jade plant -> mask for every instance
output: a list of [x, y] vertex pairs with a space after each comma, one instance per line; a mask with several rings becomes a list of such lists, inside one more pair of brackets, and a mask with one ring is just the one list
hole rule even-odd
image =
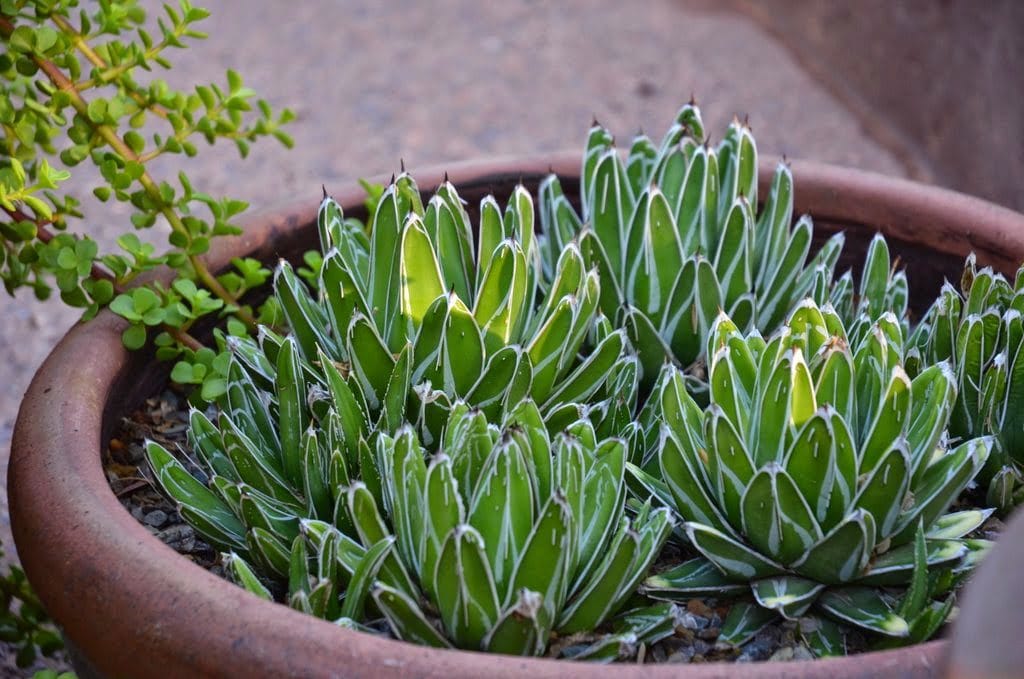
[[[253, 309], [240, 298], [267, 279], [271, 271], [255, 260], [237, 259], [230, 271], [211, 271], [203, 257], [215, 238], [241, 233], [236, 220], [247, 204], [237, 199], [210, 195], [183, 170], [170, 182], [154, 169], [157, 161], [171, 155], [196, 156], [202, 143], [228, 142], [236, 145], [243, 158], [258, 139], [272, 137], [289, 146], [293, 143], [281, 127], [295, 117], [288, 109], [277, 114], [246, 85], [238, 73], [228, 70], [224, 84], [200, 84], [180, 92], [161, 78], [140, 74], [172, 68], [171, 53], [207, 36], [198, 27], [210, 12], [185, 0], [166, 6], [154, 23], [138, 0], [6, 0], [0, 4], [0, 29], [5, 49], [0, 58], [0, 118], [4, 132], [0, 155], [0, 277], [8, 294], [27, 287], [43, 300], [56, 290], [65, 304], [82, 309], [86, 319], [107, 306], [130, 322], [122, 338], [128, 349], [140, 348], [152, 334], [160, 359], [176, 361], [176, 381], [203, 386], [207, 400], [218, 396], [223, 384], [223, 349], [203, 343], [192, 334], [197, 321], [227, 317], [231, 333], [254, 332], [257, 321], [274, 322], [274, 308]], [[123, 203], [133, 212], [116, 239], [116, 251], [101, 252], [88, 216], [89, 200]], [[158, 224], [169, 226], [164, 253], [134, 233]], [[94, 187], [71, 177], [82, 164], [94, 166], [101, 178]], [[151, 271], [164, 265], [175, 272], [170, 281], [139, 284]]]
[[894, 315], [884, 313], [859, 342], [851, 344], [838, 313], [807, 300], [796, 308], [785, 325], [765, 342], [757, 332], [744, 335], [726, 315], [720, 316], [710, 335], [710, 404], [702, 410], [686, 392], [680, 372], [672, 367], [658, 394], [663, 421], [659, 457], [660, 479], [633, 466], [633, 474], [683, 518], [686, 536], [700, 557], [646, 580], [646, 592], [659, 597], [750, 594], [758, 606], [735, 606], [726, 624], [732, 639], [738, 642], [778, 615], [791, 619], [821, 615], [878, 634], [921, 641], [931, 636], [946, 618], [953, 601], [924, 603], [921, 585], [904, 607], [886, 588], [910, 585], [924, 570], [948, 587], [956, 574], [967, 570], [988, 547], [986, 540], [963, 539], [989, 516], [990, 510], [946, 511], [986, 462], [993, 443], [991, 437], [974, 438], [950, 446], [945, 431], [955, 408], [958, 384], [948, 363], [933, 364], [911, 379], [903, 369], [903, 333]]
[[[239, 232], [236, 222], [245, 202], [208, 195], [182, 171], [173, 184], [150, 170], [157, 158], [177, 154], [196, 156], [200, 140], [210, 144], [227, 139], [245, 156], [254, 141], [271, 135], [288, 146], [292, 143], [281, 127], [293, 117], [289, 110], [276, 114], [245, 85], [238, 73], [228, 71], [225, 85], [201, 84], [190, 91], [178, 91], [156, 76], [139, 79], [139, 72], [172, 68], [170, 53], [206, 36], [197, 26], [210, 12], [185, 0], [164, 7], [160, 19], [147, 21], [147, 10], [136, 0], [5, 0], [0, 3], [0, 31], [4, 47], [0, 59], [0, 279], [10, 296], [25, 288], [44, 300], [57, 291], [65, 304], [82, 310], [86, 320], [107, 306], [131, 322], [122, 339], [130, 349], [142, 346], [152, 330], [161, 358], [177, 360], [178, 381], [203, 384], [210, 398], [218, 393], [217, 350], [194, 338], [191, 328], [203, 318], [227, 316], [234, 332], [255, 326], [255, 317], [273, 318], [273, 309], [254, 311], [239, 301], [242, 295], [268, 278], [270, 271], [253, 260], [237, 260], [234, 271], [211, 272], [202, 257], [215, 237]], [[6, 616], [2, 625], [4, 641], [17, 645], [17, 664], [30, 664], [37, 650], [49, 654], [63, 645], [18, 568], [3, 579]], [[96, 201], [126, 203], [133, 211], [117, 238], [117, 251], [102, 253], [88, 218], [90, 189]], [[162, 253], [134, 233], [162, 221], [170, 226], [168, 251]], [[166, 284], [138, 285], [145, 274], [162, 265], [174, 269], [175, 277]], [[71, 178], [82, 164], [92, 165], [101, 177], [94, 187]]]
[[985, 435], [994, 436], [993, 455], [979, 479], [985, 485], [986, 503], [1006, 512], [1024, 500], [1024, 365], [1024, 266], [1018, 272], [1014, 284], [988, 267], [978, 270], [973, 256], [968, 258], [958, 290], [946, 282], [940, 295], [910, 339], [908, 351], [916, 365], [926, 365], [941, 361], [951, 362], [959, 393], [950, 421], [950, 435], [964, 439]]

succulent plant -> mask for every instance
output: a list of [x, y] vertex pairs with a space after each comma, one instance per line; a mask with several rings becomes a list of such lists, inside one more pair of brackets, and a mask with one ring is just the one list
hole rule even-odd
[[947, 451], [943, 435], [956, 401], [956, 379], [947, 363], [926, 367], [911, 381], [902, 367], [903, 335], [895, 316], [884, 313], [858, 345], [851, 346], [839, 316], [828, 304], [821, 308], [806, 299], [767, 343], [755, 332], [744, 336], [724, 314], [715, 324], [710, 339], [710, 405], [703, 411], [687, 393], [679, 370], [669, 366], [658, 397], [664, 419], [659, 457], [660, 479], [635, 466], [630, 469], [643, 486], [675, 509], [683, 519], [686, 535], [701, 557], [646, 580], [646, 591], [652, 595], [674, 597], [752, 591], [755, 601], [771, 614], [738, 606], [734, 627], [748, 632], [777, 613], [790, 619], [804, 616], [812, 607], [841, 622], [893, 637], [927, 638], [944, 620], [949, 605], [907, 606], [914, 619], [904, 618], [881, 587], [906, 585], [914, 579], [916, 552], [924, 551], [919, 570], [956, 572], [968, 568], [989, 543], [961, 538], [983, 523], [990, 511], [945, 512], [986, 461], [992, 439], [977, 437]]
[[793, 225], [793, 175], [785, 163], [778, 165], [760, 215], [754, 214], [758, 204], [757, 148], [749, 126], [735, 120], [715, 149], [707, 143], [699, 110], [692, 104], [683, 107], [659, 146], [642, 134], [634, 140], [625, 162], [616, 150], [611, 134], [596, 122], [589, 133], [581, 176], [582, 217], [576, 213], [554, 175], [545, 180], [539, 191], [539, 212], [544, 241], [541, 248], [546, 272], [552, 270], [558, 254], [571, 243], [577, 243], [588, 265], [597, 267], [601, 276], [601, 311], [626, 330], [642, 364], [644, 384], [652, 385], [665, 359], [689, 370], [694, 391], [700, 391], [703, 373], [696, 361], [702, 358], [709, 331], [720, 308], [726, 310], [740, 328], [769, 332], [783, 321], [796, 302], [815, 290], [827, 294], [844, 237], [837, 233], [808, 262], [813, 226], [809, 216], [803, 216]]
[[826, 298], [842, 321], [851, 343], [857, 345], [871, 329], [875, 321], [885, 314], [890, 314], [898, 320], [906, 337], [910, 322], [907, 315], [909, 295], [908, 282], [904, 271], [895, 269], [899, 262], [892, 260], [887, 242], [881, 234], [876, 234], [868, 246], [858, 285], [855, 289], [852, 272], [848, 270], [832, 283], [827, 295], [815, 290], [813, 296], [817, 301]]
[[1014, 285], [988, 267], [978, 270], [973, 255], [968, 258], [958, 291], [947, 282], [935, 302], [909, 340], [908, 359], [915, 365], [926, 365], [949, 360], [955, 373], [959, 396], [953, 409], [949, 426], [951, 436], [963, 439], [992, 434], [996, 443], [989, 461], [979, 478], [987, 484], [987, 503], [1005, 512], [1024, 500], [1024, 366], [1024, 266], [1018, 271]]
[[[947, 511], [990, 457], [1021, 431], [1017, 409], [1022, 287], [973, 269], [962, 300], [950, 287], [912, 336], [908, 331], [907, 282], [880, 235], [871, 242], [857, 289], [851, 272], [832, 280], [844, 237], [837, 233], [811, 258], [811, 218], [793, 221], [792, 173], [780, 163], [757, 217], [757, 151], [750, 128], [736, 121], [714, 150], [706, 142], [698, 109], [688, 104], [658, 147], [640, 134], [623, 161], [599, 124], [590, 131], [581, 179], [582, 219], [553, 175], [540, 184], [536, 234], [533, 197], [519, 185], [503, 210], [492, 196], [481, 201], [476, 238], [464, 202], [447, 179], [424, 206], [413, 178], [404, 171], [375, 197], [368, 228], [325, 195], [316, 220], [323, 252], [299, 272], [283, 261], [274, 276], [274, 299], [289, 332], [260, 327], [258, 340], [233, 336], [217, 415], [191, 411], [189, 439], [197, 464], [184, 463], [155, 442], [146, 445], [155, 478], [189, 523], [224, 555], [228, 575], [251, 592], [345, 626], [436, 646], [535, 655], [549, 650], [550, 639], [582, 633], [588, 644], [565, 655], [606, 660], [672, 632], [675, 607], [634, 596], [673, 601], [699, 595], [735, 597], [722, 638], [738, 644], [776, 617], [800, 618], [804, 637], [820, 655], [838, 652], [846, 625], [873, 631], [896, 643], [926, 640], [946, 621], [954, 599], [948, 593], [987, 551], [990, 543], [968, 536], [988, 518], [990, 510]], [[677, 521], [676, 535], [701, 556], [645, 578]], [[1019, 473], [1009, 466], [997, 486], [1012, 496]]]
[[[625, 336], [600, 317], [598, 272], [588, 269], [579, 248], [571, 244], [558, 255], [545, 290], [541, 291], [532, 197], [521, 185], [515, 189], [503, 214], [493, 196], [480, 202], [479, 240], [474, 241], [468, 214], [452, 183], [444, 182], [424, 209], [414, 180], [404, 172], [386, 188], [375, 209], [372, 232], [368, 238], [359, 222], [344, 219], [341, 208], [326, 196], [319, 211], [318, 224], [324, 254], [319, 274], [319, 300], [313, 296], [285, 261], [274, 278], [280, 304], [306, 364], [316, 364], [321, 351], [353, 374], [369, 409], [375, 411], [392, 383], [412, 386], [414, 418], [427, 446], [437, 439], [452, 402], [461, 398], [498, 420], [503, 409], [529, 396], [547, 413], [558, 403], [588, 402], [608, 378], [636, 359], [624, 356]], [[579, 353], [589, 334], [593, 350], [584, 360]], [[392, 408], [390, 432], [401, 422], [400, 412]]]
[[[359, 223], [344, 219], [337, 204], [325, 197], [317, 219], [327, 252], [319, 266], [319, 288], [314, 296], [288, 264], [282, 262], [275, 277], [275, 297], [292, 331], [286, 337], [262, 327], [258, 342], [232, 336], [224, 398], [215, 421], [193, 408], [188, 439], [200, 462], [191, 471], [158, 443], [146, 444], [155, 478], [183, 516], [210, 543], [225, 553], [233, 579], [261, 597], [285, 590], [291, 606], [356, 628], [383, 614], [397, 637], [427, 643], [524, 654], [543, 653], [552, 630], [591, 632], [625, 604], [654, 560], [672, 527], [671, 513], [646, 504], [625, 515], [624, 469], [638, 427], [632, 422], [638, 391], [637, 358], [624, 354], [625, 336], [597, 316], [597, 273], [586, 273], [578, 249], [569, 246], [557, 261], [555, 277], [543, 296], [521, 244], [532, 229], [532, 204], [526, 191], [517, 189], [504, 219], [492, 198], [484, 201], [480, 250], [493, 252], [474, 265], [468, 221], [453, 187], [445, 183], [420, 217], [411, 178], [403, 174], [383, 194], [374, 218], [375, 230], [393, 229], [391, 245], [366, 238]], [[648, 633], [622, 621], [585, 654], [602, 657]], [[393, 276], [374, 269], [373, 262], [396, 249]], [[641, 627], [662, 630], [649, 613], [634, 615]], [[584, 360], [577, 353], [588, 334], [597, 348]]]

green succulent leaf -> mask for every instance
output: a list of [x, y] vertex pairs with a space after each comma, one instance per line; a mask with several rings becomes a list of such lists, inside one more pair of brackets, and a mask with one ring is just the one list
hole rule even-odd
[[789, 620], [795, 619], [803, 615], [815, 601], [820, 593], [824, 590], [825, 585], [815, 581], [792, 576], [782, 576], [757, 580], [750, 585], [756, 601], [760, 606], [776, 612]]
[[890, 606], [877, 590], [863, 587], [846, 587], [826, 590], [819, 597], [818, 604], [827, 614], [844, 623], [890, 637], [905, 637], [909, 635], [910, 629], [908, 622], [892, 610]]

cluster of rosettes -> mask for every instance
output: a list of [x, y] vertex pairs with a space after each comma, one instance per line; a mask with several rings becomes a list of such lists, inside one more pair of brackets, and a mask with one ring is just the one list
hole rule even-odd
[[[287, 328], [262, 328], [257, 339], [232, 337], [226, 394], [214, 407], [191, 412], [190, 439], [203, 479], [156, 443], [146, 445], [156, 479], [196, 530], [227, 556], [228, 571], [244, 588], [339, 624], [427, 644], [528, 655], [546, 653], [553, 638], [583, 631], [592, 643], [574, 656], [609, 660], [674, 633], [674, 600], [701, 595], [735, 599], [721, 637], [739, 644], [778, 615], [801, 619], [805, 642], [820, 655], [842, 652], [842, 631], [852, 625], [900, 642], [928, 639], [946, 620], [953, 600], [939, 601], [983, 555], [989, 543], [968, 537], [990, 514], [981, 509], [946, 512], [991, 457], [1015, 460], [1022, 446], [1021, 278], [1014, 289], [992, 272], [973, 273], [964, 297], [948, 289], [913, 333], [908, 329], [906, 277], [893, 269], [885, 239], [872, 240], [858, 288], [850, 272], [834, 276], [844, 236], [836, 234], [811, 256], [812, 219], [793, 216], [793, 174], [781, 163], [758, 214], [756, 144], [749, 128], [736, 121], [715, 149], [706, 144], [699, 110], [687, 104], [659, 145], [639, 135], [623, 160], [607, 131], [594, 124], [582, 165], [579, 213], [554, 175], [541, 182], [537, 199], [519, 185], [503, 207], [490, 195], [478, 204], [475, 229], [466, 204], [447, 180], [424, 206], [417, 185], [406, 172], [393, 180], [376, 203], [369, 228], [326, 196], [317, 219], [322, 248], [312, 287], [282, 261], [273, 288]], [[990, 474], [999, 505], [1018, 492], [1020, 473], [1008, 463]], [[669, 553], [694, 557], [655, 574], [649, 570]]]

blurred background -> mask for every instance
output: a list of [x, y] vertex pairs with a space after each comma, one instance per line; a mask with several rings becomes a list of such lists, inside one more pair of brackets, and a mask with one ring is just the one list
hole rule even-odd
[[[201, 25], [211, 37], [176, 55], [175, 70], [159, 75], [179, 87], [222, 80], [231, 67], [276, 108], [291, 107], [299, 116], [287, 130], [297, 142], [292, 152], [269, 140], [255, 145], [244, 163], [231, 146], [203, 150], [188, 166], [193, 183], [207, 193], [247, 199], [253, 212], [289, 202], [317, 203], [323, 183], [330, 190], [397, 169], [401, 158], [410, 170], [481, 157], [516, 156], [580, 148], [594, 116], [626, 142], [640, 128], [658, 139], [681, 104], [695, 95], [713, 137], [719, 137], [733, 116], [749, 116], [762, 152], [812, 159], [940, 184], [1024, 210], [1024, 90], [1020, 89], [1024, 54], [1024, 3], [1019, 0], [858, 0], [663, 0], [479, 1], [206, 0], [213, 15]], [[37, 365], [77, 316], [58, 302], [42, 304], [23, 293], [15, 300], [0, 296], [0, 346], [7, 360], [0, 364], [0, 458], [4, 467], [18, 404]], [[120, 232], [130, 216], [123, 206], [102, 205], [91, 198], [91, 179], [82, 166], [71, 181], [85, 201], [89, 230], [102, 235]], [[160, 178], [175, 176], [183, 158], [169, 156], [150, 169]], [[0, 537], [11, 546], [5, 496], [0, 498]], [[144, 0], [155, 16], [160, 3]]]

